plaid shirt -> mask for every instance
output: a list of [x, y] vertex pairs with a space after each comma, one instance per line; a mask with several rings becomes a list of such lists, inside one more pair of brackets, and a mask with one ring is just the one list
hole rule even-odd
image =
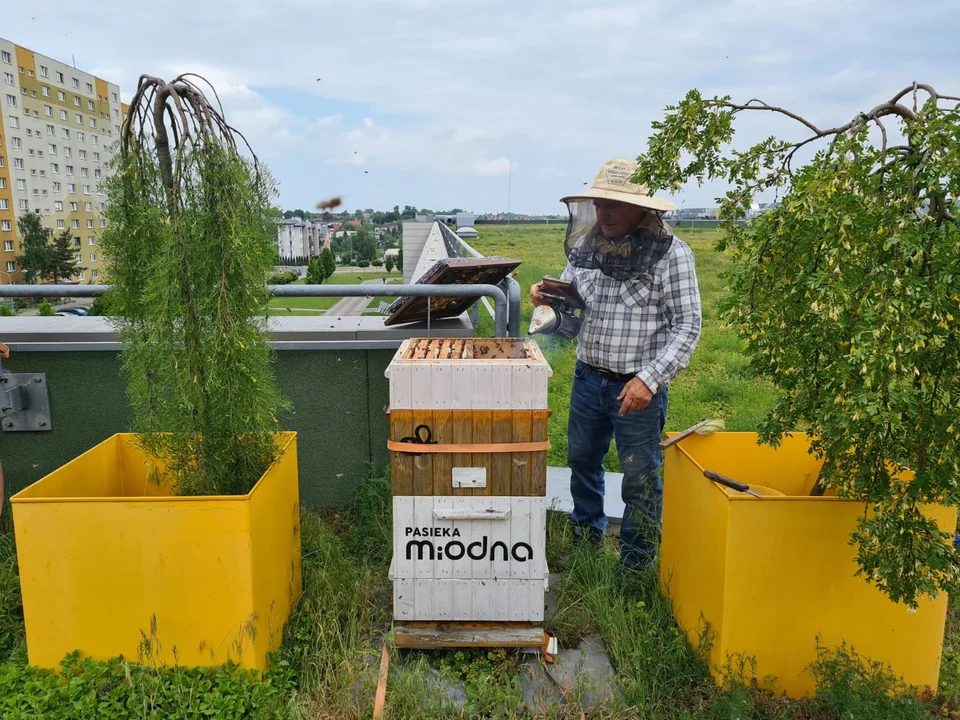
[[634, 374], [644, 382], [653, 394], [666, 385], [688, 364], [698, 342], [701, 329], [701, 306], [692, 250], [676, 236], [670, 249], [653, 268], [651, 273], [621, 282], [604, 274], [599, 270], [568, 266], [562, 275], [562, 280], [573, 281], [586, 304], [578, 339], [577, 358], [587, 364], [621, 374]]

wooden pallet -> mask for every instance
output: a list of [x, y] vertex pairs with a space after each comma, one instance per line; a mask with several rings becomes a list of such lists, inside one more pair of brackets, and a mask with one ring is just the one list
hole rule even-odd
[[472, 647], [509, 647], [539, 650], [548, 662], [552, 662], [556, 649], [556, 641], [543, 630], [542, 626], [529, 623], [455, 623], [408, 622], [395, 624], [394, 637], [394, 645], [399, 648], [416, 649], [430, 649]]

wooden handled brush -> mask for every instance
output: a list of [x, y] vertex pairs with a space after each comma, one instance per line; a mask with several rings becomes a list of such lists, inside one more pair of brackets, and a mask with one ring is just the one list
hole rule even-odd
[[704, 419], [693, 426], [683, 431], [664, 441], [659, 444], [660, 449], [665, 449], [673, 445], [694, 434], [705, 435], [709, 435], [724, 430], [725, 424], [722, 419]]

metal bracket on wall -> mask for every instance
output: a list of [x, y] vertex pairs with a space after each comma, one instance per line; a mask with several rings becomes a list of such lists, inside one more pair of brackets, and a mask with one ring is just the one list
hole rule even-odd
[[[52, 428], [46, 377], [45, 373], [5, 373], [0, 363], [0, 428], [5, 432], [49, 432]], [[0, 360], [9, 357], [9, 350], [0, 342]]]

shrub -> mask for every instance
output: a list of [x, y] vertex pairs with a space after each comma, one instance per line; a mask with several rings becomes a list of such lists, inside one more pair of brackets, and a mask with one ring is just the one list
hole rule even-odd
[[56, 315], [51, 305], [48, 300], [44, 299], [38, 307], [38, 312], [40, 316], [51, 316]]

